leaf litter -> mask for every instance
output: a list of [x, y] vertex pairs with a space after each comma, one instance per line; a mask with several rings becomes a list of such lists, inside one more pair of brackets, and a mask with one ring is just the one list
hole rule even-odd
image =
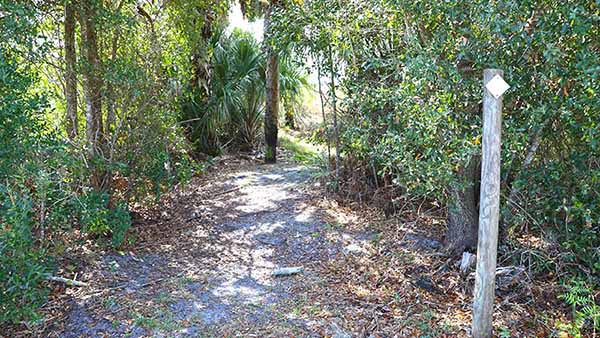
[[[312, 170], [287, 160], [275, 165], [261, 165], [256, 158], [221, 157], [210, 172], [176, 188], [153, 209], [135, 209], [135, 223], [129, 237], [134, 240], [121, 252], [111, 252], [81, 238], [83, 245], [67, 253], [57, 264], [70, 268], [60, 270], [92, 285], [85, 288], [55, 286], [43, 311], [45, 317], [40, 324], [15, 331], [11, 336], [84, 337], [398, 337], [454, 337], [467, 335], [470, 329], [472, 281], [460, 273], [456, 260], [444, 254], [440, 232], [440, 214], [430, 210], [423, 213], [408, 210], [391, 218], [382, 216], [379, 209], [326, 193], [320, 183], [311, 178]], [[497, 291], [495, 327], [508, 329], [515, 336], [548, 336], [553, 324], [548, 318], [559, 318], [562, 312], [555, 309], [555, 292], [550, 281], [528, 279], [527, 286]], [[303, 274], [274, 278], [271, 273], [280, 268], [303, 267]]]

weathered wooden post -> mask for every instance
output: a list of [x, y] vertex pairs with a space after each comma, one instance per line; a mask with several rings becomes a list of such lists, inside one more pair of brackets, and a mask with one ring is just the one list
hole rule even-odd
[[472, 333], [474, 338], [492, 337], [492, 319], [495, 290], [495, 276], [497, 257], [500, 185], [500, 171], [501, 127], [502, 95], [509, 87], [502, 77], [504, 71], [496, 69], [484, 69], [483, 125], [482, 164], [477, 257], [476, 275], [473, 308], [473, 322]]

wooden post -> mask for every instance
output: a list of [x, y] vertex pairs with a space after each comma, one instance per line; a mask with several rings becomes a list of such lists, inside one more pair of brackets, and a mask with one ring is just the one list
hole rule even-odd
[[485, 69], [484, 75], [483, 120], [482, 164], [477, 257], [476, 275], [473, 308], [473, 322], [472, 333], [475, 338], [492, 337], [492, 320], [495, 289], [495, 275], [497, 256], [500, 184], [501, 115], [502, 107], [502, 93], [509, 87], [502, 79], [503, 71], [496, 69]]

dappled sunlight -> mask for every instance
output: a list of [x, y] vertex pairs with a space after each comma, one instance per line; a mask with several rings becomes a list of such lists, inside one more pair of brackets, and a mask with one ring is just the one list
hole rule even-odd
[[309, 206], [300, 211], [295, 217], [294, 220], [298, 222], [308, 222], [314, 219], [317, 209], [311, 206]]
[[234, 298], [243, 303], [251, 303], [260, 304], [266, 300], [265, 296], [268, 292], [268, 285], [262, 284], [252, 277], [244, 277], [237, 279], [231, 279], [226, 281], [214, 289], [212, 290], [212, 294], [217, 297], [225, 299], [230, 299]]
[[0, 0], [0, 301], [0, 337], [336, 337], [595, 337], [600, 330], [600, 80], [600, 0], [544, 1], [497, 1], [181, 0]]
[[235, 185], [241, 188], [234, 198], [239, 204], [234, 210], [246, 213], [252, 213], [263, 212], [273, 210], [279, 206], [278, 202], [290, 199], [297, 198], [298, 194], [287, 189], [306, 178], [302, 177], [290, 180], [290, 175], [300, 174], [306, 170], [301, 167], [292, 166], [279, 173], [266, 173], [258, 171], [249, 171], [241, 172], [231, 176]]
[[[318, 209], [305, 203], [306, 195], [300, 186], [311, 177], [306, 168], [294, 165], [259, 166], [225, 175], [212, 182], [209, 190], [191, 186], [178, 192], [179, 201], [161, 213], [163, 220], [156, 230], [165, 235], [153, 248], [151, 253], [110, 257], [106, 262], [105, 277], [120, 276], [126, 280], [122, 288], [115, 289], [115, 296], [124, 297], [133, 304], [138, 317], [148, 321], [171, 318], [186, 322], [186, 332], [208, 329], [220, 329], [229, 325], [236, 326], [248, 319], [256, 323], [268, 323], [278, 316], [276, 309], [284, 306], [289, 299], [293, 299], [292, 291], [302, 280], [292, 276], [274, 278], [271, 273], [276, 269], [291, 266], [308, 266], [327, 257], [333, 257], [337, 251], [320, 232], [324, 225], [318, 216]], [[151, 308], [161, 309], [159, 314]], [[311, 273], [308, 267], [304, 274]]]
[[256, 226], [256, 231], [255, 229], [252, 233], [253, 235], [268, 234], [272, 233], [278, 229], [281, 229], [285, 227], [285, 223], [283, 222], [276, 222], [274, 223], [261, 223]]

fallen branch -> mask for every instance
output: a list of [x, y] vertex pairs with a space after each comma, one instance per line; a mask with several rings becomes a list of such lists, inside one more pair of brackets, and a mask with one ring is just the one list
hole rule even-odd
[[[517, 283], [522, 277], [525, 271], [525, 268], [518, 266], [508, 266], [504, 267], [497, 267], [495, 272], [496, 282], [496, 288], [505, 288], [513, 285]], [[469, 275], [469, 279], [474, 280], [475, 278], [476, 272], [471, 272]]]
[[190, 222], [194, 220], [202, 218], [203, 215], [198, 215], [196, 216], [195, 216], [188, 218], [184, 221], [189, 222]]
[[87, 283], [61, 277], [57, 276], [48, 275], [44, 277], [47, 280], [57, 282], [64, 283], [71, 286], [74, 286], [85, 287], [90, 285]]
[[272, 276], [276, 277], [293, 275], [305, 272], [303, 267], [286, 267], [288, 268], [283, 268], [277, 269], [272, 272]]
[[224, 191], [217, 193], [212, 196], [214, 199], [214, 197], [226, 194], [240, 190], [240, 187], [235, 187], [237, 188], [234, 188]]

